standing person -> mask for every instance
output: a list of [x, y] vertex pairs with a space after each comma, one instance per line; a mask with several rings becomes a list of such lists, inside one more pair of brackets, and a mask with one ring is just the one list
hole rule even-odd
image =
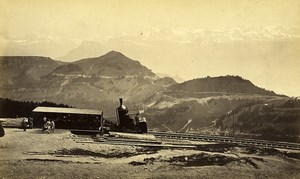
[[47, 118], [45, 117], [43, 118], [44, 124], [42, 130], [43, 132], [47, 130]]
[[29, 124], [29, 128], [32, 129], [33, 127], [33, 118], [31, 117], [29, 117], [29, 122], [28, 120]]
[[140, 115], [140, 113], [138, 112], [135, 117], [134, 119], [135, 131], [138, 133], [140, 133], [140, 127], [139, 122], [141, 118]]
[[28, 118], [23, 118], [22, 123], [22, 127], [24, 131], [26, 131], [28, 123]]
[[2, 121], [0, 121], [0, 137], [3, 137], [5, 134], [4, 128], [2, 126]]
[[46, 121], [44, 124], [43, 128], [43, 132], [47, 132], [50, 133], [51, 127], [51, 123], [49, 119], [47, 119], [45, 118], [47, 117], [43, 118], [47, 120]]
[[51, 132], [55, 133], [54, 132], [55, 128], [55, 124], [54, 120], [50, 119], [50, 126]]
[[46, 124], [46, 132], [50, 133], [51, 131], [51, 123], [49, 119], [47, 119]]

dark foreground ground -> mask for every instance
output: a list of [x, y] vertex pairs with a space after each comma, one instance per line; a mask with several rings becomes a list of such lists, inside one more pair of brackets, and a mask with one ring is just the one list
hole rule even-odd
[[119, 145], [113, 145], [97, 143], [91, 143], [89, 139], [85, 139], [72, 134], [64, 130], [59, 130], [52, 134], [42, 134], [40, 130], [35, 129], [24, 132], [20, 129], [10, 128], [5, 128], [6, 135], [0, 139], [0, 174], [1, 178], [124, 178], [224, 178], [300, 178], [300, 166], [299, 151], [281, 151], [274, 149], [265, 149], [257, 148], [221, 145], [217, 147], [208, 146], [207, 148], [189, 149], [177, 149], [138, 147]]

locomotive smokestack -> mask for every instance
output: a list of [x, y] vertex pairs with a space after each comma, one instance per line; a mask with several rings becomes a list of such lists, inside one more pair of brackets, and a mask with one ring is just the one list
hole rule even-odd
[[119, 98], [120, 106], [124, 105], [123, 104], [123, 99], [121, 98]]

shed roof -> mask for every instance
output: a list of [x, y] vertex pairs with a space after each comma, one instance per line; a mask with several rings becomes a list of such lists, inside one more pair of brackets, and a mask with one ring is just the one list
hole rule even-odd
[[74, 108], [70, 108], [54, 107], [36, 107], [33, 111], [33, 112], [50, 113], [57, 113], [74, 114], [80, 114], [97, 115], [101, 115], [102, 113], [102, 111], [100, 110], [82, 109]]

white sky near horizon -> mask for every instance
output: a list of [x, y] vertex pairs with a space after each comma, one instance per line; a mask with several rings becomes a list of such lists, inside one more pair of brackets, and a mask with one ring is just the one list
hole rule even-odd
[[159, 28], [176, 28], [181, 27], [190, 28], [209, 27], [216, 28], [221, 27], [244, 26], [298, 26], [300, 21], [299, 12], [300, 6], [298, 0], [229, 0], [225, 1], [219, 0], [189, 0], [185, 1], [179, 0], [154, 0], [150, 1], [128, 0], [124, 1], [118, 0], [101, 0], [66, 0], [62, 1], [56, 0], [25, 0], [21, 1], [13, 0], [2, 0], [0, 4], [2, 13], [1, 13], [4, 26], [3, 33], [14, 36], [16, 35], [30, 33], [59, 34], [80, 39], [84, 39], [96, 33], [104, 36], [109, 35], [113, 36], [123, 33], [133, 33], [144, 29]]
[[[30, 34], [50, 34], [54, 36], [59, 36], [69, 39], [76, 39], [80, 41], [90, 40], [96, 37], [103, 40], [108, 38], [117, 37], [123, 34], [133, 34], [142, 32], [156, 28], [167, 28], [171, 29], [186, 28], [191, 29], [208, 28], [215, 29], [227, 27], [249, 27], [253, 28], [270, 27], [299, 27], [300, 19], [300, 0], [229, 0], [225, 1], [219, 0], [128, 0], [124, 1], [118, 0], [66, 0], [62, 1], [58, 0], [0, 0], [0, 52], [11, 39], [17, 39]], [[163, 62], [163, 58], [169, 57], [164, 55], [159, 65], [156, 61], [147, 56], [143, 57], [143, 54], [137, 55], [140, 62], [155, 72], [165, 73], [173, 75], [177, 74], [185, 79], [192, 79], [207, 76], [228, 75], [226, 74], [239, 75], [250, 80], [255, 84], [261, 87], [272, 90], [278, 93], [296, 96], [300, 96], [300, 55], [296, 55], [300, 47], [300, 42], [298, 37], [293, 45], [288, 47], [282, 55], [272, 51], [266, 52], [266, 61], [257, 61], [253, 60], [251, 64], [245, 61], [241, 61], [227, 57], [220, 67], [215, 65], [217, 62], [212, 62], [214, 65], [207, 64], [210, 63], [198, 58], [195, 63], [190, 59], [185, 59], [185, 55], [179, 58], [186, 63], [178, 63], [180, 59], [175, 59], [175, 63], [170, 65], [169, 61]], [[233, 55], [237, 58], [244, 55]], [[208, 68], [199, 68], [204, 65]], [[166, 51], [166, 53], [172, 53], [172, 51]], [[169, 56], [170, 60], [173, 56]], [[273, 58], [277, 60], [272, 61]]]

